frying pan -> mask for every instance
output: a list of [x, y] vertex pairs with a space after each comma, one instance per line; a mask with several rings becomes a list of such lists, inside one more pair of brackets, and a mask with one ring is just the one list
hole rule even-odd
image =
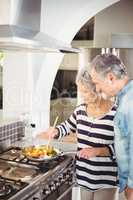
[[[39, 162], [44, 161], [49, 161], [55, 159], [56, 159], [61, 156], [71, 154], [75, 154], [78, 152], [74, 151], [70, 151], [64, 152], [59, 150], [59, 149], [52, 147], [53, 149], [56, 153], [56, 154], [52, 156], [53, 155], [47, 156], [49, 155], [42, 156], [44, 155], [40, 156], [36, 157], [38, 156], [29, 156], [27, 152], [27, 149], [30, 148], [36, 148], [36, 147], [37, 146], [28, 146], [30, 147], [26, 147], [22, 149], [22, 151], [23, 155], [27, 157], [29, 160], [36, 161], [41, 161]], [[37, 148], [44, 147], [43, 146], [43, 145], [39, 146], [38, 145]], [[45, 148], [46, 148], [46, 147], [44, 144]]]

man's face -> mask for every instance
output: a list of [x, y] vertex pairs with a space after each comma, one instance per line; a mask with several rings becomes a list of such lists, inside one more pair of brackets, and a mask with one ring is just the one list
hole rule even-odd
[[102, 93], [103, 95], [107, 95], [109, 97], [115, 96], [117, 92], [116, 91], [116, 85], [115, 85], [113, 80], [108, 77], [108, 76], [103, 79], [102, 79], [98, 73], [93, 69], [92, 68], [91, 73], [92, 81], [94, 82], [96, 86], [96, 90], [98, 93]]

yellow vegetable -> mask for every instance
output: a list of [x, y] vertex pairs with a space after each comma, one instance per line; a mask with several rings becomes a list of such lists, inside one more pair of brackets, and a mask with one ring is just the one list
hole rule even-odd
[[26, 156], [39, 158], [47, 156], [52, 156], [50, 157], [57, 155], [57, 154], [56, 150], [52, 147], [51, 146], [47, 148], [47, 146], [45, 145], [41, 145], [43, 146], [35, 147], [28, 147], [23, 150], [25, 151], [23, 151]]

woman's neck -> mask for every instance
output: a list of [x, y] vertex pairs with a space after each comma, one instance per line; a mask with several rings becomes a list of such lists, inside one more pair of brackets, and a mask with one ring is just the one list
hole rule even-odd
[[109, 100], [99, 99], [95, 102], [91, 103], [89, 102], [87, 105], [87, 111], [88, 115], [95, 116], [93, 117], [98, 117], [103, 115], [107, 113], [111, 108], [113, 104], [113, 102]]

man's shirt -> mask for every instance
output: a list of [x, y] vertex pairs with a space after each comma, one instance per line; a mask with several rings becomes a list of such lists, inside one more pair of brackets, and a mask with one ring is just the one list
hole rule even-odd
[[114, 126], [115, 132], [115, 144], [116, 154], [118, 165], [119, 173], [120, 191], [123, 191], [126, 186], [126, 185], [131, 188], [133, 188], [133, 80], [130, 80], [124, 88], [119, 92], [117, 96], [118, 106], [117, 112], [114, 120], [115, 122], [115, 128]]

